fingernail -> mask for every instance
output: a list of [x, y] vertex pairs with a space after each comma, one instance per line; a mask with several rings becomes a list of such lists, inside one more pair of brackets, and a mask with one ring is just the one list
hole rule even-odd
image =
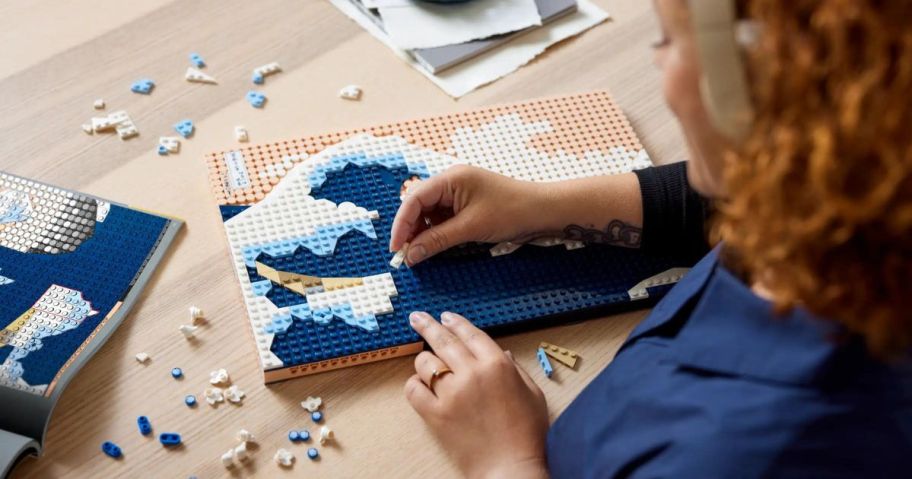
[[419, 262], [423, 260], [427, 255], [426, 248], [422, 245], [413, 245], [408, 248], [407, 257], [409, 264], [414, 264]]
[[448, 312], [443, 312], [441, 315], [441, 319], [442, 323], [446, 325], [450, 325], [454, 320], [454, 313]]
[[412, 312], [409, 316], [410, 323], [413, 328], [417, 328], [425, 325], [427, 313], [421, 312]]
[[510, 359], [513, 359], [513, 356], [511, 351], [510, 350], [506, 350], [505, 353]]

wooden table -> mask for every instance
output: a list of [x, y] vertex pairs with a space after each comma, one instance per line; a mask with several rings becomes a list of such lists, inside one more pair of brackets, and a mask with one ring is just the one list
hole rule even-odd
[[[247, 125], [252, 143], [456, 111], [484, 105], [605, 88], [612, 90], [657, 164], [683, 158], [683, 141], [663, 102], [658, 73], [651, 64], [650, 41], [658, 35], [650, 3], [642, 0], [597, 0], [615, 19], [553, 49], [519, 71], [455, 102], [324, 0], [93, 1], [37, 0], [0, 5], [0, 169], [185, 219], [187, 226], [132, 314], [65, 391], [49, 425], [44, 457], [24, 460], [12, 477], [159, 477], [286, 476], [312, 474], [322, 477], [449, 477], [457, 473], [403, 397], [402, 386], [412, 370], [412, 359], [404, 358], [263, 386], [217, 209], [208, 189], [204, 153], [234, 145], [233, 125]], [[613, 357], [622, 340], [646, 312], [638, 312], [499, 339], [544, 387], [553, 419]], [[298, 403], [310, 394], [325, 398], [327, 423], [337, 432], [338, 446], [323, 448], [320, 462], [310, 463], [302, 446], [288, 443], [287, 430], [313, 426]], [[248, 393], [242, 406], [185, 408], [183, 395], [202, 392], [211, 369], [226, 367], [235, 383]], [[79, 125], [93, 115], [92, 102], [101, 96], [111, 109], [126, 109], [137, 123], [142, 136], [123, 142], [114, 135], [85, 136]], [[584, 357], [577, 372], [558, 368], [553, 381], [544, 380], [533, 355], [540, 339], [573, 348]], [[253, 67], [277, 60], [285, 71], [267, 80], [268, 108], [255, 111], [244, 100]], [[218, 457], [233, 445], [236, 430], [250, 429], [260, 442], [247, 466], [227, 473]], [[198, 131], [177, 156], [159, 157], [154, 151], [158, 135], [172, 134], [171, 125], [184, 117], [195, 119]], [[157, 431], [180, 431], [187, 445], [172, 452], [137, 434], [135, 417], [149, 415]], [[220, 85], [188, 85], [182, 78], [190, 52], [201, 52]], [[186, 342], [177, 329], [191, 304], [201, 307], [212, 322], [200, 331], [197, 346]], [[350, 83], [362, 84], [366, 93], [362, 102], [344, 102], [335, 97], [338, 88]], [[292, 448], [299, 460], [293, 469], [281, 470], [271, 459], [277, 447]], [[112, 438], [126, 451], [124, 460], [114, 461], [100, 453], [100, 442]], [[151, 96], [131, 94], [129, 84], [144, 76], [159, 82]], [[168, 374], [173, 366], [183, 367], [186, 379], [177, 383]], [[132, 356], [146, 350], [154, 359], [143, 367]]]

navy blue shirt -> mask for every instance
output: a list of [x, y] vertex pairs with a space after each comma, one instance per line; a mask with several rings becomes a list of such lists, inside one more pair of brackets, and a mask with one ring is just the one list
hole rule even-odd
[[858, 339], [838, 340], [842, 332], [837, 323], [819, 319], [798, 308], [784, 315], [774, 315], [771, 304], [757, 296], [719, 262], [715, 250], [698, 263], [633, 332], [614, 359], [553, 424], [547, 439], [548, 464], [553, 477], [738, 478], [771, 477], [829, 478], [842, 477], [912, 477], [912, 371], [908, 363], [886, 364], [871, 359]]

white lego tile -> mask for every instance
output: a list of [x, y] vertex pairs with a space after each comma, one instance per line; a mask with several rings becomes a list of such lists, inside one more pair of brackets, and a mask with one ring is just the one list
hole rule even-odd
[[217, 80], [213, 77], [197, 69], [189, 66], [185, 74], [185, 80], [191, 82], [213, 84], [217, 84]]
[[249, 136], [248, 132], [245, 127], [239, 125], [234, 127], [234, 133], [236, 141], [241, 142], [249, 142]]
[[100, 99], [96, 99], [93, 103], [93, 108], [97, 110], [101, 110], [105, 108], [105, 102], [103, 99], [99, 98]]
[[280, 65], [276, 62], [272, 62], [256, 68], [253, 70], [255, 74], [259, 74], [264, 77], [277, 73], [281, 71]]
[[184, 335], [185, 339], [191, 339], [195, 337], [195, 334], [198, 329], [198, 327], [191, 325], [180, 325], [179, 331]]
[[362, 94], [362, 90], [359, 86], [355, 85], [348, 85], [339, 90], [338, 96], [343, 99], [355, 101], [360, 101]]

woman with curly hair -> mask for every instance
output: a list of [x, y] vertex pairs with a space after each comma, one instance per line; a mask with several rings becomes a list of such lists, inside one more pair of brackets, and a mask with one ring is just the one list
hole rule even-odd
[[[486, 335], [456, 313], [443, 313], [440, 323], [425, 313], [412, 313], [411, 324], [434, 349], [415, 358], [416, 373], [405, 386], [407, 398], [466, 476], [475, 477], [729, 477], [909, 477], [912, 466], [912, 171], [912, 3], [903, 0], [655, 0], [663, 35], [655, 47], [656, 63], [663, 70], [665, 98], [681, 124], [692, 157], [689, 162], [641, 170], [631, 174], [534, 185], [471, 167], [457, 167], [409, 189], [394, 223], [390, 248], [397, 251], [410, 239], [407, 261], [412, 266], [450, 246], [469, 241], [500, 241], [573, 231], [617, 246], [675, 251], [703, 258], [632, 333], [616, 357], [549, 428], [545, 397], [521, 368]], [[423, 231], [415, 226], [423, 213], [440, 208], [452, 211], [452, 217]], [[710, 251], [706, 231], [719, 243]]]

